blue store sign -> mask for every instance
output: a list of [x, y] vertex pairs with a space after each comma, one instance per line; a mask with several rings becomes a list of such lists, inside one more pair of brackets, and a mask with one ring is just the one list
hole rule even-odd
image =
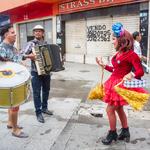
[[0, 27], [4, 26], [10, 23], [10, 17], [7, 15], [0, 15]]
[[[7, 15], [0, 15], [0, 30], [1, 28], [2, 27], [10, 23], [10, 17]], [[0, 43], [2, 39], [1, 38], [0, 36]]]

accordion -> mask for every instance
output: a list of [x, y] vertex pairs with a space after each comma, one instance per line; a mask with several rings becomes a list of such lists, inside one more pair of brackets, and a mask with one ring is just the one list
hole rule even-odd
[[38, 75], [44, 75], [48, 74], [52, 71], [55, 71], [53, 72], [64, 70], [64, 67], [62, 66], [62, 62], [60, 50], [59, 46], [55, 44], [45, 44], [47, 45], [43, 45], [35, 46], [32, 51], [33, 51], [33, 52], [36, 56], [35, 64], [37, 69]]

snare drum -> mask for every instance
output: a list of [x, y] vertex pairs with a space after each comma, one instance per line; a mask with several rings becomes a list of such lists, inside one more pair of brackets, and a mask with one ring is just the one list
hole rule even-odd
[[5, 108], [15, 107], [18, 106], [23, 103], [28, 99], [30, 92], [30, 74], [26, 67], [25, 67], [22, 65], [12, 62], [0, 62], [0, 107]]

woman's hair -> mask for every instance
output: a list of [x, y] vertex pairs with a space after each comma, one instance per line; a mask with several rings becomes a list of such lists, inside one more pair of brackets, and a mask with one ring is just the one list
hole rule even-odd
[[120, 23], [116, 23], [112, 25], [113, 34], [117, 39], [118, 41], [118, 45], [116, 49], [118, 51], [122, 51], [133, 50], [133, 41], [134, 41], [132, 36], [128, 31], [124, 29], [122, 24]]
[[135, 31], [132, 35], [134, 39], [135, 40], [137, 39], [135, 38], [141, 34], [137, 31]]
[[117, 38], [118, 42], [118, 45], [116, 49], [118, 51], [122, 51], [133, 50], [133, 45], [134, 41], [132, 35], [126, 30], [124, 30], [124, 35], [121, 36]]

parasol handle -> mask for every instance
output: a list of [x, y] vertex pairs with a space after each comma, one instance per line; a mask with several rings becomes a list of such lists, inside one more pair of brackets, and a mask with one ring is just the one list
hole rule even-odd
[[104, 69], [105, 68], [101, 67], [102, 70], [100, 83], [102, 86], [103, 83], [104, 73]]
[[124, 81], [125, 80], [120, 80], [122, 81], [115, 85], [115, 87], [116, 87], [123, 83]]

